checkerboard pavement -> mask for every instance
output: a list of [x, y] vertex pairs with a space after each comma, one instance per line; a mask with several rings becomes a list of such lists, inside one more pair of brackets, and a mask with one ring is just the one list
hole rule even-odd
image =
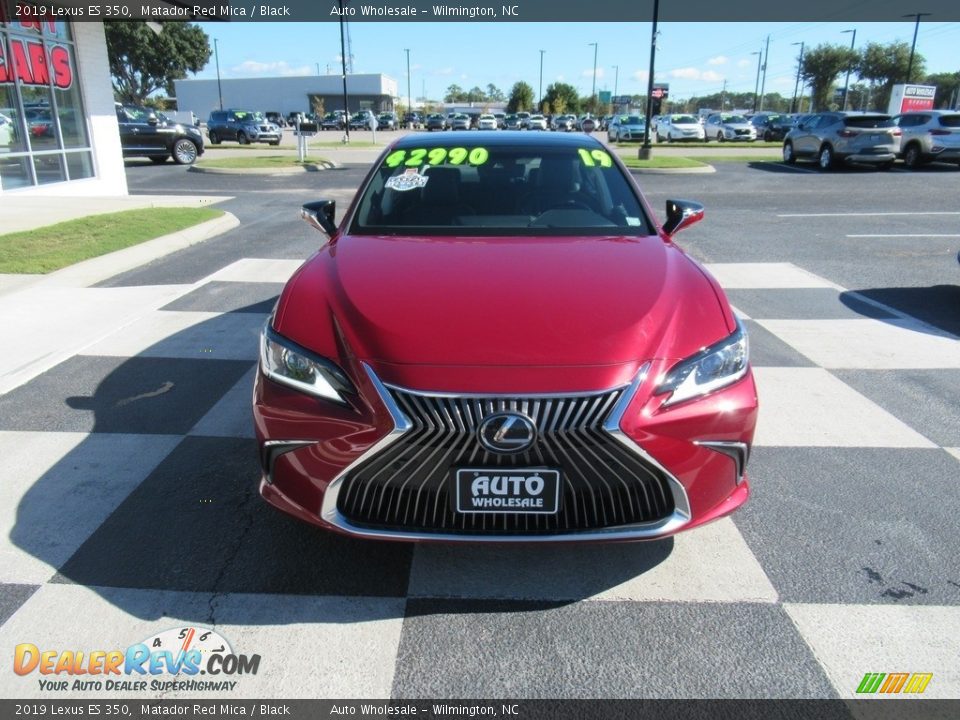
[[[241, 678], [236, 697], [541, 697], [682, 698], [851, 697], [865, 672], [934, 672], [926, 697], [960, 697], [960, 500], [960, 341], [787, 263], [710, 265], [749, 329], [762, 410], [749, 470], [755, 494], [735, 516], [665, 541], [597, 547], [488, 547], [388, 544], [348, 539], [297, 523], [268, 507], [257, 497], [258, 468], [248, 408], [260, 327], [296, 261], [246, 259], [229, 265], [51, 369], [0, 395], [0, 452], [6, 472], [0, 487], [0, 646], [6, 654], [19, 642], [60, 649], [112, 649], [185, 624], [215, 627], [240, 652], [261, 654], [260, 674]], [[21, 698], [43, 696], [36, 679], [0, 673], [0, 695]]]

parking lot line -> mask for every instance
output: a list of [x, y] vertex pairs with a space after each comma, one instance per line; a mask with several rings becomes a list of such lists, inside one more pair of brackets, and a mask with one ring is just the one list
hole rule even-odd
[[777, 214], [776, 217], [783, 218], [818, 217], [863, 217], [886, 216], [914, 216], [929, 215], [934, 216], [938, 215], [949, 216], [960, 215], [960, 211], [910, 211], [908, 212], [853, 212], [831, 213], [809, 213]]
[[925, 233], [921, 234], [849, 234], [845, 236], [848, 238], [955, 238], [960, 237], [960, 234], [936, 234]]

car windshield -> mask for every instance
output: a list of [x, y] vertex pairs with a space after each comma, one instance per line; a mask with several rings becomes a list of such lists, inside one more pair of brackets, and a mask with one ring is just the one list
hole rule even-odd
[[397, 149], [385, 155], [364, 189], [350, 232], [361, 234], [384, 235], [454, 235], [471, 236], [564, 234], [569, 235], [613, 235], [646, 236], [654, 233], [635, 191], [611, 156], [597, 145], [577, 147], [482, 146], [416, 147]]
[[671, 122], [674, 124], [699, 124], [698, 119], [691, 115], [675, 115], [671, 117]]
[[725, 115], [721, 117], [724, 123], [746, 123], [748, 122], [745, 116], [741, 115]]
[[845, 126], [850, 127], [868, 129], [894, 127], [895, 124], [890, 116], [846, 116], [843, 120]]
[[622, 120], [625, 124], [632, 124], [636, 125], [644, 123], [644, 119], [638, 116], [629, 116]]
[[263, 114], [259, 112], [235, 111], [233, 116], [240, 121], [244, 121], [263, 122], [264, 120]]

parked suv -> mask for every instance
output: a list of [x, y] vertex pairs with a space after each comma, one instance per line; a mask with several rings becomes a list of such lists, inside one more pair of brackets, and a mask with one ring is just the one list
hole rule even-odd
[[177, 164], [192, 165], [204, 151], [203, 135], [197, 126], [169, 122], [162, 119], [153, 111], [147, 108], [116, 103], [115, 109], [119, 127], [123, 157], [148, 157], [156, 163], [163, 163], [171, 156]]
[[927, 162], [936, 161], [960, 163], [960, 112], [945, 110], [912, 111], [896, 116], [892, 119], [902, 132], [900, 156], [909, 168], [914, 169]]
[[267, 121], [263, 113], [244, 110], [228, 109], [230, 110], [212, 111], [207, 124], [207, 131], [211, 144], [217, 145], [226, 140], [236, 141], [242, 145], [254, 142], [265, 142], [275, 146], [280, 144], [281, 138], [281, 129], [276, 125]]
[[708, 116], [704, 124], [706, 140], [715, 139], [719, 142], [730, 141], [755, 141], [757, 136], [757, 129], [745, 116], [727, 113], [715, 113]]
[[783, 162], [791, 164], [800, 159], [815, 160], [824, 171], [842, 163], [863, 163], [876, 165], [882, 169], [889, 169], [900, 151], [902, 132], [889, 115], [872, 113], [827, 112], [815, 114], [803, 120], [786, 135], [783, 146]]

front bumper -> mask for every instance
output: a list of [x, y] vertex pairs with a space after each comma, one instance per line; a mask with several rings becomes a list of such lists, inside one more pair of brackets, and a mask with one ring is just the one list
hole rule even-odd
[[[709, 522], [733, 511], [747, 500], [750, 489], [743, 471], [755, 426], [757, 403], [752, 375], [710, 396], [661, 410], [662, 396], [651, 396], [654, 369], [637, 377], [630, 386], [588, 395], [591, 402], [607, 393], [619, 393], [617, 400], [598, 426], [590, 431], [596, 441], [587, 445], [557, 441], [565, 463], [565, 506], [582, 504], [580, 527], [559, 527], [568, 519], [533, 523], [529, 517], [498, 512], [490, 526], [465, 521], [449, 509], [441, 474], [425, 480], [415, 494], [408, 486], [424, 462], [454, 462], [454, 439], [444, 445], [435, 433], [425, 450], [419, 445], [404, 450], [401, 440], [415, 435], [410, 416], [434, 401], [442, 411], [450, 394], [424, 394], [387, 386], [364, 364], [366, 376], [358, 388], [364, 400], [351, 410], [336, 407], [279, 385], [258, 374], [254, 397], [254, 413], [264, 472], [259, 491], [268, 502], [299, 519], [348, 535], [400, 541], [499, 542], [629, 541], [660, 538]], [[662, 491], [664, 500], [639, 520], [625, 511], [626, 498]], [[646, 488], [622, 492], [616, 483], [626, 484], [630, 462], [640, 465]], [[361, 475], [374, 476], [382, 472], [392, 479], [382, 487], [356, 489]], [[420, 492], [425, 486], [436, 522], [427, 522], [428, 506], [418, 521]], [[580, 496], [572, 485], [589, 475], [592, 483]], [[377, 518], [365, 508], [386, 504], [385, 517]], [[455, 418], [436, 421], [436, 434], [443, 423], [456, 430]], [[573, 437], [588, 431], [573, 426], [563, 430]], [[534, 400], [532, 396], [514, 396], [516, 404]], [[505, 467], [531, 466], [507, 459]], [[565, 419], [582, 414], [571, 406]], [[355, 501], [362, 491], [364, 499], [358, 507]]]

